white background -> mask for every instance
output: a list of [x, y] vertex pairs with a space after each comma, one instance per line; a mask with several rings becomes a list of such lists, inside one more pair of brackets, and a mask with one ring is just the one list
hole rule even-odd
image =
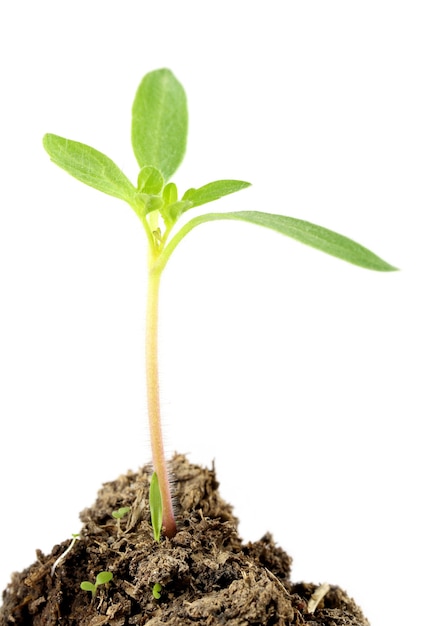
[[276, 234], [247, 224], [224, 222], [203, 226], [186, 237], [164, 274], [161, 325], [161, 363], [167, 450], [187, 452], [191, 461], [209, 465], [215, 459], [222, 495], [234, 504], [244, 539], [256, 540], [268, 529], [293, 558], [293, 579], [339, 584], [355, 597], [374, 626], [416, 622], [424, 586], [423, 440], [424, 398], [424, 302], [425, 14], [422, 2], [335, 1], [263, 2], [74, 1], [3, 3], [0, 14], [1, 75], [0, 296], [1, 533], [0, 538], [0, 587], [5, 588], [11, 572], [29, 566], [38, 547], [45, 551], [79, 530], [78, 512], [93, 502], [100, 484], [149, 461], [143, 366], [143, 325], [146, 279], [144, 233], [128, 205], [82, 185], [51, 164], [40, 142], [47, 131], [90, 144], [109, 155], [134, 182], [138, 173], [130, 142], [130, 111], [135, 90], [144, 73], [163, 66], [171, 68], [187, 90], [190, 113], [190, 131], [186, 159], [174, 178], [181, 191], [222, 177], [250, 180], [254, 187], [216, 203], [214, 210], [252, 209], [279, 212], [318, 223], [357, 240], [403, 271], [389, 274], [368, 272], [326, 256]]

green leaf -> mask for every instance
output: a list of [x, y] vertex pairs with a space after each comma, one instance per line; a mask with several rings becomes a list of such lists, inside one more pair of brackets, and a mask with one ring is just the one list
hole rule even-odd
[[174, 203], [178, 201], [178, 193], [176, 185], [174, 183], [170, 182], [164, 187], [163, 192], [162, 194], [165, 205], [167, 206]]
[[161, 595], [162, 585], [159, 583], [155, 583], [152, 589], [152, 594], [155, 599], [160, 599]]
[[328, 229], [303, 220], [274, 214], [252, 211], [227, 213], [229, 219], [238, 219], [269, 228], [328, 254], [364, 268], [377, 271], [397, 271], [395, 267], [386, 262], [369, 250], [351, 239]]
[[182, 227], [168, 244], [164, 251], [162, 262], [162, 268], [164, 267], [172, 253], [181, 240], [195, 227], [205, 222], [220, 220], [239, 220], [248, 222], [272, 229], [312, 247], [356, 265], [367, 269], [379, 271], [394, 271], [398, 269], [383, 260], [365, 247], [346, 237], [323, 227], [295, 218], [254, 211], [238, 211], [240, 212], [217, 213], [209, 213], [195, 217]]
[[146, 166], [141, 169], [138, 178], [138, 191], [143, 192], [147, 194], [151, 194], [155, 195], [159, 194], [162, 190], [164, 184], [164, 180], [161, 173], [155, 167], [151, 166]]
[[182, 200], [190, 201], [193, 207], [199, 206], [246, 188], [250, 186], [250, 183], [236, 180], [219, 180], [207, 184], [197, 189], [194, 188], [187, 190], [183, 196]]
[[163, 511], [162, 498], [159, 486], [158, 475], [154, 472], [152, 475], [150, 485], [149, 500], [151, 516], [151, 520], [153, 531], [155, 541], [159, 542], [162, 530]]
[[97, 574], [96, 579], [96, 586], [100, 585], [101, 584], [105, 584], [111, 581], [113, 577], [112, 573], [108, 571], [102, 571]]
[[52, 134], [46, 134], [43, 139], [43, 144], [52, 161], [80, 181], [109, 195], [131, 202], [134, 197], [136, 189], [113, 161], [103, 154], [87, 145]]
[[153, 166], [159, 170], [166, 182], [179, 166], [185, 154], [188, 124], [188, 117], [186, 96], [182, 86], [169, 69], [160, 69], [149, 73], [144, 76], [135, 96], [132, 112], [132, 142], [135, 155], [140, 167], [148, 165]]
[[80, 587], [82, 590], [89, 591], [91, 592], [93, 597], [94, 597], [96, 590], [96, 586], [92, 583], [88, 581], [84, 581], [80, 583]]
[[117, 510], [112, 511], [112, 517], [114, 517], [116, 519], [121, 519], [130, 511], [130, 507], [122, 507]]

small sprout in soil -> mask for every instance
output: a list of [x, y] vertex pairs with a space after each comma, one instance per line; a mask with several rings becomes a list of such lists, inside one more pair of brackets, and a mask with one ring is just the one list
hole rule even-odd
[[92, 598], [95, 598], [98, 586], [109, 583], [113, 579], [113, 574], [108, 571], [102, 571], [97, 574], [96, 579], [94, 584], [89, 581], [85, 581], [81, 582], [80, 587], [83, 590], [92, 592]]
[[[297, 218], [259, 211], [208, 212], [190, 218], [194, 209], [249, 187], [251, 183], [230, 179], [214, 181], [197, 188], [189, 188], [180, 197], [175, 184], [170, 180], [184, 158], [188, 128], [188, 113], [185, 90], [169, 69], [159, 69], [146, 74], [139, 85], [132, 108], [132, 146], [140, 170], [137, 183], [133, 184], [110, 158], [90, 146], [52, 134], [45, 134], [43, 144], [52, 161], [80, 181], [105, 193], [127, 202], [135, 212], [145, 232], [148, 246], [148, 286], [146, 320], [146, 373], [148, 409], [153, 467], [157, 475], [159, 487], [162, 496], [164, 533], [168, 538], [175, 535], [176, 527], [163, 442], [160, 408], [158, 365], [158, 307], [161, 276], [173, 252], [183, 239], [197, 226], [219, 220], [237, 220], [265, 227], [343, 260], [367, 269], [385, 272], [397, 269], [369, 250], [350, 239], [331, 230]], [[178, 230], [174, 227], [182, 216], [189, 217]]]
[[121, 534], [121, 519], [130, 511], [130, 507], [126, 506], [128, 507], [120, 507], [119, 509], [112, 512], [112, 516], [117, 522], [117, 533], [119, 537]]
[[161, 598], [161, 594], [162, 586], [160, 583], [155, 583], [152, 589], [152, 594], [155, 599], [157, 599], [157, 600]]
[[153, 472], [150, 483], [149, 500], [151, 516], [151, 520], [153, 531], [155, 541], [159, 542], [161, 536], [163, 521], [163, 509], [161, 492], [159, 486], [158, 477], [155, 471]]
[[310, 598], [308, 602], [307, 609], [308, 613], [313, 614], [320, 602], [325, 596], [329, 591], [331, 587], [328, 583], [322, 583], [313, 593]]
[[69, 554], [76, 542], [79, 538], [79, 533], [75, 534], [72, 534], [72, 539], [69, 546], [68, 547], [56, 560], [53, 565], [50, 573], [52, 578], [55, 572], [55, 571], [58, 566], [66, 557]]
[[112, 517], [113, 517], [118, 520], [122, 519], [130, 510], [130, 507], [122, 507], [112, 512]]

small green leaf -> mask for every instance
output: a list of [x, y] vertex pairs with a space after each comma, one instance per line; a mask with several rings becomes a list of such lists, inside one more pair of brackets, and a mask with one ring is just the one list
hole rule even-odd
[[116, 519], [121, 519], [130, 511], [130, 507], [122, 507], [117, 510], [112, 511], [112, 517], [114, 517]]
[[158, 477], [155, 471], [151, 478], [149, 496], [149, 500], [151, 516], [151, 520], [153, 531], [155, 541], [159, 542], [162, 530], [163, 509], [161, 492], [160, 491]]
[[246, 188], [250, 186], [250, 183], [236, 180], [219, 180], [207, 184], [197, 189], [192, 188], [186, 191], [181, 200], [187, 200], [191, 202], [193, 207], [199, 206], [209, 202], [214, 201], [222, 197]]
[[185, 154], [188, 124], [188, 117], [186, 97], [183, 87], [169, 69], [160, 69], [146, 74], [142, 80], [136, 94], [132, 111], [132, 142], [135, 155], [140, 167], [148, 165], [153, 166], [159, 170], [166, 182], [179, 166]]
[[88, 581], [83, 581], [82, 583], [81, 581], [80, 587], [82, 590], [91, 591], [94, 589], [94, 584]]
[[147, 194], [151, 194], [156, 195], [160, 193], [164, 185], [164, 180], [162, 176], [161, 172], [152, 166], [146, 166], [141, 169], [138, 178], [138, 191], [143, 192]]
[[105, 584], [111, 581], [113, 577], [112, 573], [108, 571], [102, 571], [97, 574], [96, 579], [96, 586], [100, 585], [101, 584]]
[[84, 581], [80, 583], [80, 587], [82, 590], [89, 591], [91, 592], [93, 597], [95, 595], [97, 587], [92, 583], [88, 581]]
[[178, 198], [178, 193], [176, 185], [174, 183], [170, 182], [164, 187], [163, 192], [162, 194], [165, 205], [167, 206], [176, 202], [177, 202]]
[[52, 134], [46, 134], [43, 139], [43, 145], [53, 162], [78, 180], [109, 195], [131, 202], [134, 197], [136, 190], [129, 180], [111, 159], [90, 146]]
[[155, 583], [152, 589], [152, 593], [154, 598], [156, 599], [160, 599], [161, 595], [162, 585], [159, 583]]

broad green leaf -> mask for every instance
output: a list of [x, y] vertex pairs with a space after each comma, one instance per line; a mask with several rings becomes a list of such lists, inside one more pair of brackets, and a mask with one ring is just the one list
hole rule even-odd
[[92, 595], [95, 591], [95, 585], [92, 583], [88, 581], [82, 581], [80, 584], [80, 588], [83, 590], [92, 592]]
[[162, 498], [159, 486], [159, 481], [156, 472], [154, 472], [151, 478], [149, 496], [149, 500], [151, 516], [151, 520], [153, 531], [155, 541], [159, 542], [162, 530], [163, 512]]
[[131, 202], [134, 197], [136, 190], [131, 183], [114, 162], [102, 153], [87, 145], [52, 134], [46, 134], [43, 139], [43, 144], [52, 161], [80, 181], [109, 195]]
[[183, 196], [182, 200], [190, 201], [192, 203], [192, 207], [196, 207], [218, 199], [225, 196], [246, 188], [250, 186], [250, 183], [236, 180], [219, 180], [207, 184], [197, 189], [192, 188], [186, 191]]
[[356, 265], [367, 269], [379, 271], [394, 271], [398, 269], [383, 260], [365, 247], [346, 237], [323, 227], [295, 218], [254, 211], [238, 211], [240, 212], [217, 213], [210, 213], [195, 217], [182, 227], [169, 243], [165, 250], [163, 262], [164, 267], [177, 244], [196, 226], [210, 221], [223, 220], [239, 220], [248, 222], [272, 229], [282, 234], [297, 240], [305, 244]]
[[169, 69], [160, 69], [146, 74], [142, 80], [136, 94], [132, 111], [132, 142], [135, 155], [140, 167], [149, 165], [159, 169], [166, 182], [179, 166], [185, 154], [188, 124], [188, 117], [186, 97], [183, 87]]

